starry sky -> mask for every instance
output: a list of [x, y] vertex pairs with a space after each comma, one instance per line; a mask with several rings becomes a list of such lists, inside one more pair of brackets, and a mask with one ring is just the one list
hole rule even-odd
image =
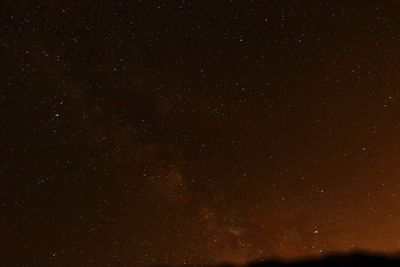
[[293, 258], [357, 249], [395, 253], [400, 247], [400, 4], [396, 1], [271, 1], [252, 0], [210, 1], [173, 0], [169, 1], [44, 0], [22, 1], [5, 0], [0, 3], [0, 259], [4, 266], [142, 266], [161, 263], [167, 264], [239, 262], [270, 256]]

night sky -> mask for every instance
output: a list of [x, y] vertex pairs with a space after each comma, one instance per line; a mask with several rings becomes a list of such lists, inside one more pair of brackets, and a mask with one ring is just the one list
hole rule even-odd
[[268, 256], [293, 258], [359, 249], [370, 251], [395, 252], [400, 248], [400, 4], [396, 1], [215, 1], [174, 1], [38, 0], [26, 1], [5, 0], [0, 3], [0, 262], [3, 266], [140, 266], [158, 263], [172, 264], [233, 262], [237, 263]]

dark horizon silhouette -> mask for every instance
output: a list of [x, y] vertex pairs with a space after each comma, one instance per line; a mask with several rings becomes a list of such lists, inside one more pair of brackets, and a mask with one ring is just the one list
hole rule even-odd
[[[346, 253], [345, 252], [341, 253], [335, 252], [325, 254], [327, 255], [317, 256], [310, 256], [293, 259], [286, 259], [279, 257], [272, 257], [265, 259], [254, 260], [243, 264], [224, 263], [214, 264], [186, 264], [181, 266], [190, 267], [362, 267], [395, 267], [400, 266], [400, 253], [388, 253], [370, 252], [362, 250], [354, 250]], [[151, 267], [181, 267], [174, 265], [154, 265]]]

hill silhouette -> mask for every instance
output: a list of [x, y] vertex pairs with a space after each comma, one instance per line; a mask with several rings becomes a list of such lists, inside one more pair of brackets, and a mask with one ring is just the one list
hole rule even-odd
[[[393, 256], [363, 252], [355, 252], [347, 254], [334, 254], [318, 258], [307, 258], [294, 261], [287, 261], [276, 259], [272, 259], [252, 262], [242, 265], [227, 264], [213, 265], [204, 265], [200, 264], [186, 265], [184, 266], [197, 267], [362, 267], [400, 267], [400, 256]], [[160, 265], [156, 267], [169, 267], [165, 265]]]

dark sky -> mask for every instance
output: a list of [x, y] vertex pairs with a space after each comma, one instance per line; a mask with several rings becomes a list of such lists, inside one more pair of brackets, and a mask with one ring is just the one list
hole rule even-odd
[[287, 258], [358, 249], [373, 251], [394, 252], [400, 248], [400, 7], [399, 1], [188, 1], [115, 1], [97, 0], [23, 1], [5, 0], [0, 3], [0, 260], [3, 266], [138, 266], [156, 263], [168, 264], [235, 262], [276, 255]]

